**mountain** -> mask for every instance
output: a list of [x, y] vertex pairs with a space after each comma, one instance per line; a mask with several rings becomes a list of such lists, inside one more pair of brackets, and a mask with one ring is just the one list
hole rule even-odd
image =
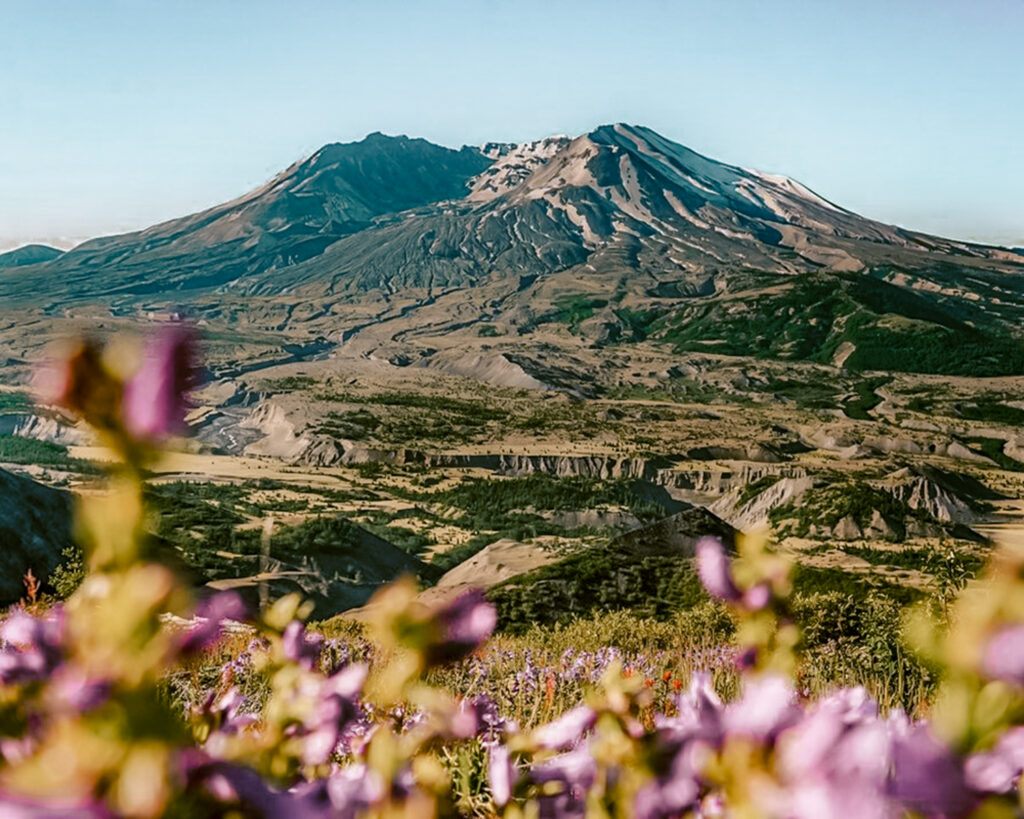
[[165, 222], [141, 231], [84, 242], [65, 255], [48, 278], [59, 283], [66, 295], [88, 297], [147, 296], [183, 291], [201, 291], [238, 281], [256, 272], [271, 271], [317, 256], [339, 238], [368, 228], [378, 216], [464, 195], [467, 181], [491, 164], [477, 149], [450, 150], [422, 140], [371, 134], [359, 143], [328, 145], [282, 172], [261, 187], [237, 199], [190, 216]]
[[365, 337], [367, 345], [410, 344], [472, 326], [485, 335], [516, 337], [521, 347], [538, 334], [596, 345], [656, 341], [677, 349], [812, 360], [855, 368], [1000, 374], [1024, 372], [1024, 347], [1018, 329], [1024, 319], [1024, 256], [1010, 250], [939, 238], [880, 223], [844, 209], [793, 180], [716, 162], [643, 127], [620, 124], [601, 126], [585, 135], [453, 150], [421, 140], [372, 134], [361, 142], [328, 146], [238, 200], [139, 232], [90, 241], [42, 267], [29, 265], [0, 280], [0, 296], [15, 304], [63, 307], [75, 302], [105, 302], [120, 312], [184, 303], [203, 316], [344, 342]]
[[48, 262], [62, 255], [64, 251], [46, 245], [36, 244], [29, 244], [0, 254], [0, 268], [18, 267], [26, 265], [33, 265]]

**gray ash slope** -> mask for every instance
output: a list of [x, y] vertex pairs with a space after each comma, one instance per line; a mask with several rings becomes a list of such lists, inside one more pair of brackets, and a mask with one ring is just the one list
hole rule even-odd
[[[342, 339], [359, 330], [339, 317], [356, 304], [365, 325], [378, 317], [402, 315], [406, 336], [434, 333], [489, 323], [501, 334], [524, 337], [543, 324], [562, 325], [591, 344], [660, 339], [679, 348], [844, 363], [854, 368], [942, 370], [952, 348], [963, 347], [952, 366], [967, 372], [1024, 372], [1024, 349], [1016, 329], [1024, 318], [1024, 256], [1009, 250], [938, 238], [876, 222], [843, 209], [790, 179], [715, 162], [640, 126], [606, 125], [582, 136], [451, 150], [421, 140], [375, 134], [358, 143], [328, 146], [235, 202], [131, 234], [91, 241], [54, 260], [0, 277], [0, 297], [16, 304], [62, 307], [77, 301], [101, 301], [121, 310], [180, 303], [212, 316], [233, 316], [267, 328]], [[448, 315], [440, 315], [435, 303], [445, 297]]]

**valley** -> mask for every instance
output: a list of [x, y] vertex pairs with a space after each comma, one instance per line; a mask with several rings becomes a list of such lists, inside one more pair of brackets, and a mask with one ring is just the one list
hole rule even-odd
[[[580, 136], [452, 150], [420, 140], [374, 134], [357, 143], [327, 146], [238, 200], [139, 232], [93, 240], [63, 254], [33, 249], [7, 259], [0, 273], [0, 373], [0, 466], [73, 491], [90, 492], [103, 449], [75, 420], [31, 403], [31, 370], [55, 338], [84, 333], [131, 340], [150, 323], [187, 315], [202, 332], [206, 385], [192, 397], [191, 436], [154, 467], [155, 535], [195, 572], [195, 582], [279, 594], [295, 588], [316, 600], [318, 618], [357, 609], [380, 583], [404, 571], [418, 575], [427, 599], [475, 584], [538, 621], [618, 608], [667, 617], [687, 598], [686, 561], [701, 534], [767, 533], [813, 577], [849, 576], [857, 588], [913, 597], [972, 576], [995, 537], [1017, 532], [1008, 513], [1024, 494], [1024, 257], [1018, 251], [941, 239], [874, 222], [833, 204], [793, 180], [714, 162], [643, 127], [618, 124]], [[585, 560], [607, 572], [557, 610], [539, 604], [547, 580]], [[676, 579], [653, 591], [647, 574], [663, 570]], [[259, 534], [272, 517], [269, 556]]]

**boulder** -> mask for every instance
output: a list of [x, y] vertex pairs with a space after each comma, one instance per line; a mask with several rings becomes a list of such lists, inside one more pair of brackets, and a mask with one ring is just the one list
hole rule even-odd
[[863, 535], [860, 528], [852, 516], [847, 515], [837, 522], [832, 530], [832, 535], [839, 540], [851, 540], [860, 539]]

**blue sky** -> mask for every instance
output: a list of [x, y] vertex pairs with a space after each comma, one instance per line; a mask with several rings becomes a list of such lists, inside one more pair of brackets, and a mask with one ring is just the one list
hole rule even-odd
[[420, 136], [448, 145], [582, 133], [603, 122], [642, 123], [713, 158], [795, 177], [833, 201], [875, 218], [950, 236], [1024, 245], [1024, 0], [706, 0], [423, 2], [317, 2], [92, 0], [0, 0], [0, 248], [35, 239], [74, 239], [140, 227], [235, 197], [326, 142], [355, 140], [374, 130]]

